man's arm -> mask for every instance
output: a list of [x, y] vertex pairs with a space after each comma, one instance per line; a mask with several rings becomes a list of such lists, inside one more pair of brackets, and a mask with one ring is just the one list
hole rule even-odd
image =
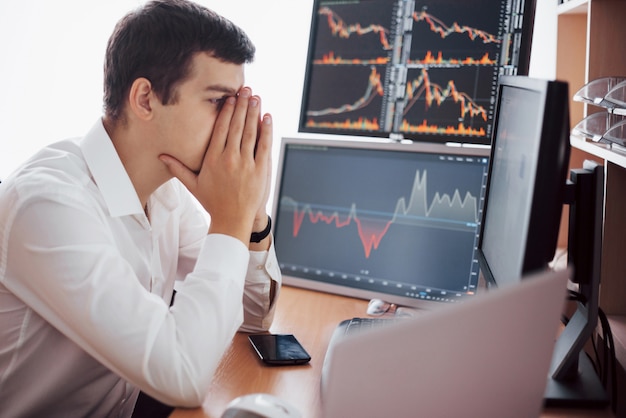
[[[199, 173], [195, 173], [173, 157], [166, 155], [161, 156], [161, 160], [166, 164], [172, 174], [179, 179], [196, 198], [212, 217], [209, 233], [220, 233], [232, 236], [243, 242], [252, 253], [245, 286], [244, 303], [246, 328], [258, 330], [269, 328], [281, 282], [280, 275], [270, 234], [258, 242], [250, 242], [252, 232], [262, 232], [268, 224], [269, 218], [265, 210], [269, 196], [271, 177], [272, 122], [270, 115], [260, 116], [260, 98], [252, 95], [248, 88], [243, 88], [236, 99], [232, 97], [227, 100], [219, 115]], [[262, 251], [263, 260], [258, 260], [254, 254]]]
[[7, 261], [3, 284], [49, 323], [108, 368], [153, 396], [169, 404], [195, 406], [201, 402], [222, 355], [242, 321], [241, 303], [249, 252], [241, 242], [231, 237], [217, 234], [207, 236], [203, 244], [194, 270], [188, 275], [177, 293], [175, 306], [170, 309], [162, 299], [146, 290], [126, 256], [135, 249], [131, 243], [124, 249], [112, 238], [105, 212], [96, 207], [93, 199], [68, 187], [60, 187], [32, 202], [17, 202], [11, 222], [6, 231], [10, 236], [6, 250], [12, 255]]

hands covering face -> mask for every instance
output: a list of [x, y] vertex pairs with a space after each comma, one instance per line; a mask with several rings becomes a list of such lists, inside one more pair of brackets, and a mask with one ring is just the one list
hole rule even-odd
[[261, 99], [257, 96], [253, 96], [249, 88], [245, 87], [240, 90], [239, 96], [227, 98], [218, 116], [199, 172], [195, 173], [172, 156], [162, 154], [160, 158], [167, 166], [171, 174], [179, 179], [198, 200], [211, 216], [211, 226], [209, 232], [226, 234], [238, 238], [247, 245], [255, 219], [265, 223], [266, 218], [265, 209], [269, 195], [271, 174], [272, 126], [271, 116], [267, 114], [261, 118]]

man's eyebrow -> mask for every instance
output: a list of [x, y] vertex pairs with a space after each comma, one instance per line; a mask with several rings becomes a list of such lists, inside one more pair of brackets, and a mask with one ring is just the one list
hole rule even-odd
[[221, 85], [217, 84], [219, 85], [210, 85], [206, 86], [204, 90], [208, 92], [219, 92], [224, 93], [228, 95], [233, 96], [237, 94], [237, 90], [227, 86]]

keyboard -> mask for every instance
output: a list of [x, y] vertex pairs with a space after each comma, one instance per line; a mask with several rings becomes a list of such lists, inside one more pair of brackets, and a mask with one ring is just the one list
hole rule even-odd
[[361, 317], [354, 317], [342, 321], [338, 324], [333, 333], [329, 342], [329, 347], [333, 345], [338, 340], [347, 335], [353, 334], [381, 327], [400, 320], [400, 318]]
[[387, 318], [361, 317], [355, 317], [350, 319], [347, 319], [339, 323], [338, 328], [335, 332], [338, 334], [351, 334], [356, 332], [360, 332], [371, 329], [376, 328], [387, 325], [391, 322], [397, 321], [397, 319]]
[[[402, 320], [402, 318], [394, 317], [396, 318], [366, 317], [352, 317], [354, 318], [344, 320], [339, 323], [335, 329], [331, 337], [326, 354], [327, 356], [332, 346], [345, 336], [385, 326], [391, 323]], [[327, 371], [327, 357], [324, 360], [322, 368], [322, 381]]]

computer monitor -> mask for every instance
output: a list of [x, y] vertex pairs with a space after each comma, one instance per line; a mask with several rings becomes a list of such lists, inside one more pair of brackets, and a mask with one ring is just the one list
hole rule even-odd
[[544, 403], [549, 406], [571, 406], [598, 407], [608, 404], [607, 395], [584, 349], [597, 324], [598, 306], [601, 233], [602, 172], [601, 167], [571, 170], [570, 181], [567, 177], [570, 151], [568, 86], [565, 82], [542, 80], [519, 76], [503, 76], [499, 81], [489, 172], [477, 252], [480, 266], [480, 281], [497, 288], [517, 284], [521, 277], [548, 268], [555, 255], [563, 205], [570, 204], [568, 261], [574, 269], [573, 282], [579, 284], [586, 303], [579, 303], [556, 341], [552, 363], [549, 370]]
[[528, 73], [536, 0], [431, 0], [419, 2], [407, 0], [314, 0], [307, 62], [299, 126], [301, 132], [411, 139], [415, 141], [490, 144], [498, 76], [503, 75], [524, 75]]
[[476, 293], [478, 278], [476, 248], [488, 167], [489, 148], [450, 147], [442, 144], [402, 143], [392, 141], [354, 140], [338, 140], [300, 137], [282, 139], [273, 214], [275, 246], [285, 284], [367, 299], [378, 298], [404, 306], [431, 308], [459, 301]]
[[489, 172], [489, 176], [478, 247], [478, 253], [482, 275], [487, 283], [502, 286], [517, 282], [522, 276], [547, 267], [554, 258], [556, 249], [564, 200], [570, 153], [569, 130], [568, 85], [562, 82], [542, 80], [521, 76], [502, 76], [499, 81]]

